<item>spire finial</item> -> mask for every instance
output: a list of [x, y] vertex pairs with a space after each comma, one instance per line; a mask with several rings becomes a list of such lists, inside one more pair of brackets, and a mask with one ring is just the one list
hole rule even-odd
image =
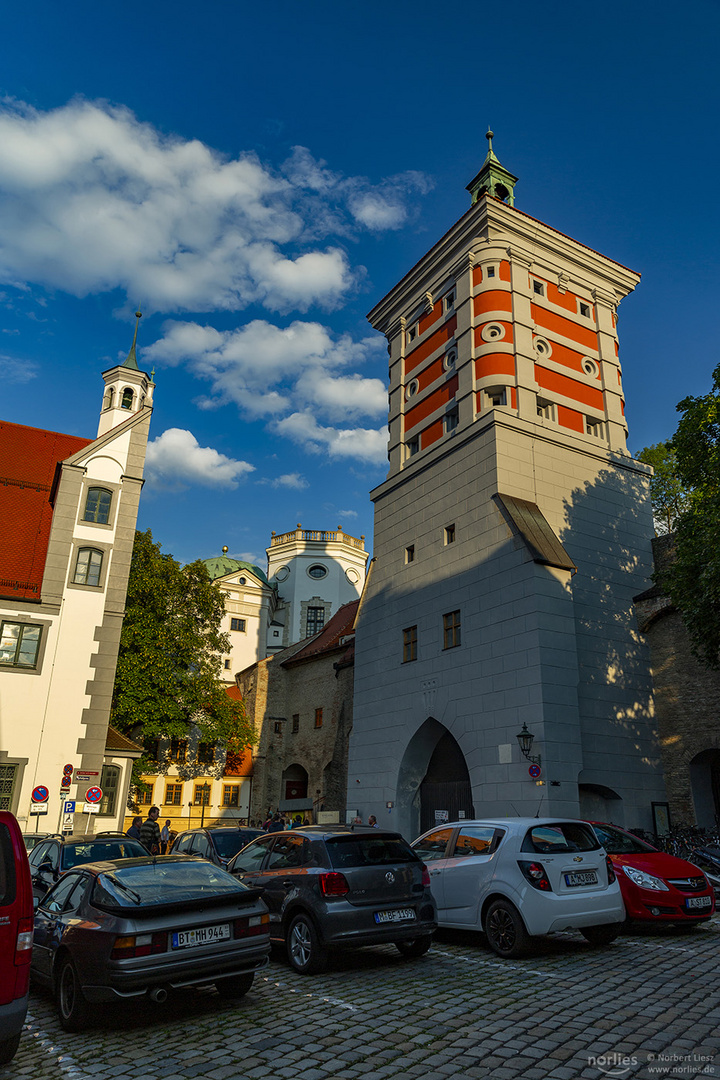
[[228, 553], [228, 545], [227, 547], [226, 545], [222, 547], [222, 551], [223, 555], [227, 555]]
[[122, 366], [130, 369], [139, 370], [137, 362], [136, 351], [136, 345], [139, 321], [142, 317], [142, 313], [139, 310], [135, 312], [136, 322], [134, 332], [133, 340], [130, 351], [123, 365]]
[[489, 151], [492, 152], [492, 140], [494, 136], [494, 133], [489, 126], [485, 136], [488, 141], [489, 147]]

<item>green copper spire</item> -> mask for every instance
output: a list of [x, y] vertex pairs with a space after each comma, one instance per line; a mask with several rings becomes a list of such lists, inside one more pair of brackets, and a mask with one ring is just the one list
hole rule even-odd
[[132, 345], [129, 353], [125, 361], [121, 366], [134, 370], [139, 370], [136, 354], [136, 344], [139, 322], [139, 321], [143, 314], [139, 311], [135, 311], [136, 323]]
[[501, 165], [492, 148], [493, 131], [489, 129], [486, 135], [489, 146], [487, 155], [480, 171], [466, 188], [471, 194], [473, 205], [485, 194], [514, 206], [514, 186], [518, 179]]

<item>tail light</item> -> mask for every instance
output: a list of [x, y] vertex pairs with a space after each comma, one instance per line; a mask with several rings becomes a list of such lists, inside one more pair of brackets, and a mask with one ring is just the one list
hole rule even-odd
[[518, 864], [524, 876], [533, 887], [541, 891], [552, 891], [552, 887], [544, 867], [540, 862], [519, 860]]
[[157, 954], [167, 951], [167, 932], [157, 932], [156, 933], [116, 937], [111, 954], [111, 959], [125, 959]]
[[237, 938], [262, 935], [266, 933], [269, 922], [269, 914], [265, 913], [261, 915], [239, 918], [234, 920], [234, 937]]
[[338, 896], [345, 895], [350, 891], [348, 883], [344, 875], [337, 872], [331, 872], [320, 874], [319, 880], [322, 893], [326, 896]]
[[33, 919], [20, 919], [18, 922], [18, 933], [17, 937], [14, 963], [18, 966], [24, 965], [30, 963], [33, 941]]
[[609, 855], [606, 855], [606, 864], [607, 868], [608, 884], [613, 884], [616, 880], [616, 875], [612, 861]]
[[426, 865], [422, 863], [422, 883], [424, 887], [430, 887], [431, 884], [429, 871]]

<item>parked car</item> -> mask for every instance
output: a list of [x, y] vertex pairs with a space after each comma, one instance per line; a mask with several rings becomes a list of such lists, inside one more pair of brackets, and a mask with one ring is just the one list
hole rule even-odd
[[251, 988], [255, 971], [267, 965], [270, 947], [267, 909], [256, 891], [210, 863], [181, 856], [147, 857], [96, 862], [66, 872], [37, 907], [34, 922], [33, 977], [54, 990], [60, 1023], [68, 1031], [81, 1030], [90, 1021], [92, 1003], [146, 997], [157, 1002], [165, 1000], [171, 988], [214, 984], [220, 995], [235, 998], [244, 995]]
[[263, 834], [263, 830], [254, 828], [218, 826], [188, 830], [178, 835], [172, 846], [172, 853], [183, 853], [208, 859], [218, 865], [226, 867], [230, 859], [253, 840]]
[[713, 915], [715, 908], [714, 888], [702, 870], [690, 862], [662, 851], [625, 830], [611, 824], [592, 822], [593, 829], [610, 857], [618, 877], [628, 919], [671, 922], [683, 926], [706, 921]]
[[120, 834], [100, 835], [56, 835], [37, 845], [29, 855], [33, 894], [39, 900], [64, 872], [81, 864], [107, 859], [114, 859], [147, 856], [147, 849], [138, 841]]
[[28, 1005], [28, 985], [32, 946], [33, 902], [28, 858], [19, 826], [14, 816], [9, 811], [0, 811], [0, 1066], [11, 1062], [18, 1048]]
[[228, 870], [247, 884], [259, 887], [270, 912], [270, 938], [284, 943], [291, 966], [304, 975], [324, 970], [331, 947], [394, 944], [405, 957], [418, 957], [428, 951], [436, 925], [436, 912], [426, 867], [398, 833], [365, 828], [310, 826], [262, 836], [240, 851], [228, 864]]
[[61, 835], [44, 832], [34, 832], [30, 833], [24, 833], [22, 834], [25, 847], [28, 853], [32, 851], [38, 844], [52, 836]]
[[625, 916], [621, 893], [612, 864], [588, 823], [550, 818], [501, 818], [490, 820], [467, 820], [443, 825], [419, 837], [411, 847], [429, 867], [432, 889], [438, 908], [439, 926], [484, 931], [491, 948], [501, 957], [518, 957], [529, 951], [532, 937], [564, 930], [578, 929], [592, 946], [612, 943], [621, 930]]

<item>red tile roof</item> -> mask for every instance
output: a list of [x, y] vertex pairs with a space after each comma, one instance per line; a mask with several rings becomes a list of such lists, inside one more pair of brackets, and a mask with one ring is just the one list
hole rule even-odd
[[296, 663], [306, 661], [339, 649], [352, 649], [355, 641], [341, 643], [341, 638], [354, 636], [353, 628], [360, 600], [355, 600], [342, 606], [329, 621], [320, 633], [311, 639], [298, 651], [282, 663], [283, 666], [290, 666]]
[[0, 421], [0, 597], [39, 600], [53, 512], [50, 496], [57, 465], [88, 445], [92, 440]]

